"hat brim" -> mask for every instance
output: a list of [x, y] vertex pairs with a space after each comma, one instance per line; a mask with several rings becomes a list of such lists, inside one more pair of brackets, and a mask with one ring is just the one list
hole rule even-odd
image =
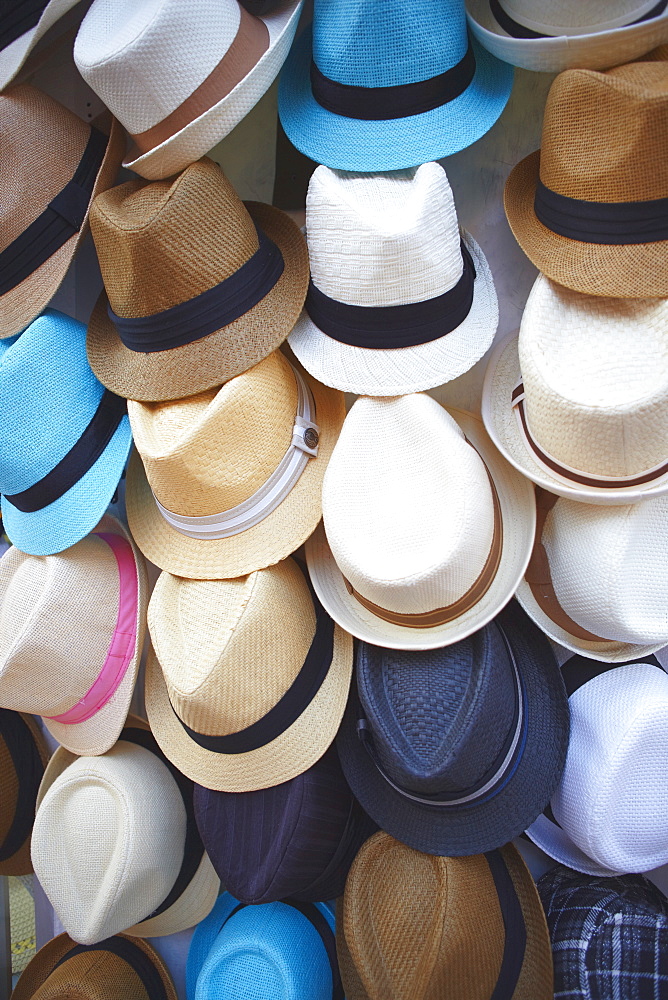
[[476, 71], [470, 86], [457, 98], [431, 111], [399, 119], [372, 121], [348, 118], [326, 110], [314, 98], [309, 78], [312, 58], [312, 31], [308, 27], [296, 41], [285, 64], [279, 83], [279, 114], [282, 125], [289, 139], [298, 150], [316, 162], [337, 169], [364, 172], [381, 172], [411, 167], [452, 155], [481, 138], [499, 118], [509, 98], [513, 81], [513, 70], [472, 41], [476, 62]]
[[226, 891], [222, 891], [209, 915], [196, 927], [188, 950], [185, 973], [186, 977], [186, 996], [194, 1000], [198, 975], [215, 941], [220, 930], [240, 901]]
[[183, 398], [218, 386], [260, 362], [281, 345], [287, 337], [299, 316], [305, 300], [309, 278], [308, 253], [304, 236], [291, 218], [273, 206], [251, 202], [246, 205], [253, 220], [281, 250], [285, 265], [282, 275], [265, 297], [243, 316], [219, 330], [189, 344], [166, 351], [143, 353], [131, 350], [124, 345], [107, 311], [108, 299], [104, 292], [94, 308], [89, 322], [86, 347], [90, 365], [98, 379], [110, 390], [126, 398], [139, 401], [163, 401]]
[[385, 621], [363, 606], [347, 589], [345, 580], [334, 559], [322, 523], [307, 542], [306, 555], [310, 576], [317, 596], [331, 617], [354, 636], [375, 645], [394, 649], [427, 650], [447, 646], [466, 637], [484, 626], [509, 602], [522, 578], [530, 559], [535, 532], [536, 512], [533, 485], [511, 467], [492, 444], [479, 417], [461, 410], [446, 408], [460, 426], [467, 438], [483, 459], [496, 488], [499, 497], [503, 535], [501, 558], [494, 580], [482, 599], [470, 610], [448, 623], [428, 628], [413, 628]]
[[[17, 851], [10, 857], [0, 863], [0, 875], [9, 876], [26, 875], [34, 872], [30, 853], [32, 824], [29, 835]], [[22, 719], [29, 729], [38, 751], [43, 767], [47, 768], [51, 754], [40, 728], [33, 716], [20, 712]]]
[[404, 395], [442, 385], [469, 370], [491, 346], [498, 324], [498, 303], [492, 275], [482, 250], [470, 234], [463, 232], [462, 237], [472, 256], [476, 272], [473, 301], [469, 314], [461, 325], [440, 338], [418, 346], [388, 350], [361, 348], [343, 344], [320, 331], [305, 309], [289, 337], [290, 347], [305, 368], [320, 381], [341, 390], [363, 395], [384, 396]]
[[550, 230], [539, 221], [535, 213], [534, 202], [540, 167], [540, 151], [536, 151], [518, 163], [508, 177], [504, 192], [504, 205], [507, 218], [516, 240], [526, 255], [541, 272], [559, 284], [586, 294], [616, 298], [668, 298], [668, 268], [658, 265], [668, 257], [668, 240], [642, 244], [613, 245], [582, 242], [562, 236]]
[[525, 832], [532, 842], [554, 860], [576, 871], [594, 876], [611, 877], [627, 873], [606, 868], [598, 864], [575, 845], [563, 829], [542, 813]]
[[31, 51], [38, 42], [54, 24], [79, 2], [79, 0], [51, 0], [44, 9], [38, 22], [34, 27], [17, 38], [9, 45], [0, 50], [0, 90], [4, 90], [21, 68]]

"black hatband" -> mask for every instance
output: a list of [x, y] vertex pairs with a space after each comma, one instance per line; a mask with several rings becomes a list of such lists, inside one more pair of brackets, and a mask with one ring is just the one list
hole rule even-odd
[[[535, 39], [561, 37], [543, 34], [529, 29], [513, 19], [503, 8], [499, 0], [489, 0], [491, 12], [499, 25], [510, 37], [521, 39]], [[668, 0], [660, 0], [651, 10], [635, 21], [621, 27], [629, 27], [658, 16], [668, 7]], [[596, 33], [596, 29], [592, 28], [591, 34]]]
[[668, 198], [628, 202], [595, 202], [567, 197], [548, 188], [538, 179], [534, 202], [535, 215], [546, 228], [559, 235], [584, 243], [612, 245], [627, 245], [651, 243], [668, 240]]
[[13, 42], [36, 26], [50, 0], [6, 0], [3, 4], [0, 25], [0, 49], [5, 49]]
[[490, 1000], [512, 1000], [523, 966], [526, 949], [527, 931], [521, 904], [511, 876], [503, 856], [498, 849], [484, 854], [494, 881], [504, 925], [504, 948], [501, 965], [496, 983]]
[[608, 663], [595, 660], [578, 654], [572, 656], [562, 665], [561, 670], [567, 693], [569, 697], [582, 686], [598, 676], [611, 670], [616, 670], [620, 667], [640, 663], [648, 664], [664, 670], [656, 656], [651, 655], [622, 663]]
[[[3, 840], [0, 844], [0, 862], [4, 862], [17, 853], [30, 835], [35, 815], [35, 804], [40, 783], [45, 769], [34, 736], [29, 727], [19, 713], [10, 709], [0, 708], [0, 736], [8, 749], [17, 778], [18, 786], [13, 819]], [[2, 807], [5, 811], [9, 804], [5, 801]]]
[[129, 939], [118, 936], [114, 936], [92, 945], [77, 945], [71, 949], [57, 962], [52, 971], [76, 956], [84, 953], [100, 951], [114, 954], [128, 964], [134, 971], [141, 981], [149, 1000], [167, 1000], [167, 993], [164, 982], [156, 966], [143, 949]]

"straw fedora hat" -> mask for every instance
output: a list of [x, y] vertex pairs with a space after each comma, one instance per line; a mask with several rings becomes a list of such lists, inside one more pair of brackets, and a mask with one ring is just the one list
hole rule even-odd
[[0, 338], [7, 338], [19, 333], [44, 310], [57, 291], [86, 231], [89, 206], [94, 197], [114, 183], [124, 148], [123, 132], [117, 122], [107, 119], [97, 127], [92, 127], [52, 98], [28, 85], [20, 85], [0, 94], [0, 150], [3, 166], [0, 196], [2, 226], [0, 240]]
[[574, 655], [561, 667], [569, 698], [571, 729], [565, 768], [549, 806], [526, 831], [529, 837], [552, 858], [579, 871], [595, 875], [610, 875], [647, 871], [668, 863], [668, 693], [668, 675], [655, 657], [621, 665], [614, 665]]
[[0, 33], [0, 90], [4, 90], [21, 68], [34, 47], [49, 30], [56, 27], [58, 21], [71, 9], [76, 6], [79, 0], [31, 0], [30, 4], [22, 0], [9, 0], [3, 7], [3, 21]]
[[623, 298], [668, 297], [668, 213], [666, 195], [668, 188], [668, 159], [665, 146], [665, 123], [668, 112], [668, 64], [643, 62], [618, 67], [602, 74], [589, 70], [569, 70], [557, 76], [549, 91], [544, 117], [541, 150], [522, 160], [509, 175], [503, 196], [507, 218], [518, 243], [539, 270], [558, 283], [587, 294]]
[[668, 41], [668, 0], [542, 0], [466, 0], [468, 19], [473, 34], [480, 44], [498, 58], [528, 70], [557, 73], [570, 68], [602, 70], [638, 59], [654, 47]]
[[83, 78], [124, 125], [134, 142], [124, 165], [150, 180], [174, 176], [211, 149], [247, 115], [274, 81], [291, 47], [302, 7], [302, 0], [288, 0], [257, 18], [234, 0], [189, 0], [186, 6], [179, 0], [95, 0], [83, 21], [74, 46], [74, 59]]
[[543, 910], [532, 878], [517, 849], [510, 844], [498, 850], [465, 858], [445, 858], [419, 853], [380, 831], [365, 843], [352, 866], [337, 914], [337, 948], [346, 1000], [466, 1000], [487, 1000], [502, 996], [511, 1000], [552, 1000], [552, 960], [549, 936]]
[[217, 791], [243, 792], [266, 788], [288, 781], [312, 766], [333, 742], [345, 708], [352, 672], [352, 638], [336, 626], [312, 597], [304, 573], [292, 559], [237, 579], [190, 581], [163, 573], [156, 584], [150, 603], [149, 626], [154, 647], [147, 662], [145, 693], [147, 712], [153, 733], [168, 758], [196, 783]]
[[498, 304], [491, 272], [480, 247], [468, 233], [460, 233], [452, 192], [444, 169], [435, 162], [413, 169], [386, 174], [366, 175], [348, 174], [319, 166], [310, 178], [306, 206], [306, 224], [312, 278], [305, 309], [289, 337], [289, 345], [306, 369], [320, 381], [345, 391], [374, 396], [402, 395], [440, 385], [469, 370], [491, 345], [498, 323]]
[[549, 637], [572, 651], [606, 662], [622, 662], [654, 653], [668, 643], [668, 497], [658, 497], [622, 506], [601, 506], [560, 498], [538, 488], [536, 497], [538, 514], [534, 549], [526, 573], [515, 594], [529, 615]]
[[668, 43], [661, 45], [644, 56], [641, 61], [668, 61]]
[[659, 299], [635, 300], [587, 296], [558, 285], [539, 274], [527, 301], [520, 329], [496, 347], [487, 367], [483, 392], [482, 414], [488, 434], [510, 463], [537, 484], [558, 495], [595, 504], [624, 504], [668, 493], [668, 301]]
[[315, 591], [329, 614], [347, 631], [372, 644], [397, 649], [433, 649], [451, 644], [482, 628], [509, 601], [526, 569], [534, 539], [535, 513], [533, 486], [508, 465], [489, 440], [479, 418], [459, 410], [446, 410], [428, 395], [416, 394], [386, 399], [361, 397], [352, 405], [323, 482], [323, 524], [309, 540], [305, 551]]
[[26, 875], [33, 871], [30, 855], [30, 843], [37, 793], [49, 756], [49, 750], [38, 726], [31, 716], [0, 707], [0, 800], [2, 807], [0, 814], [0, 875]]
[[82, 944], [94, 944], [121, 930], [138, 937], [166, 936], [194, 926], [209, 913], [218, 895], [220, 882], [204, 849], [195, 821], [192, 782], [173, 767], [161, 752], [146, 722], [131, 715], [116, 744], [104, 755], [93, 758], [76, 757], [61, 747], [57, 749], [46, 769], [39, 792], [31, 853], [37, 876], [56, 913], [69, 935]]
[[87, 350], [91, 366], [103, 385], [126, 398], [145, 401], [180, 399], [220, 385], [264, 359], [285, 340], [300, 313], [307, 292], [309, 270], [306, 243], [294, 222], [276, 207], [255, 203], [243, 204], [218, 165], [206, 157], [175, 178], [150, 184], [136, 178], [111, 190], [94, 202], [91, 226], [106, 290], [90, 316]]
[[135, 540], [146, 556], [159, 567], [183, 577], [214, 579], [242, 576], [277, 562], [295, 551], [314, 530], [321, 516], [321, 492], [324, 473], [345, 415], [343, 394], [319, 384], [295, 368], [280, 351], [224, 385], [189, 399], [150, 405], [130, 401], [128, 406], [137, 450], [129, 465], [126, 497], [128, 518]]

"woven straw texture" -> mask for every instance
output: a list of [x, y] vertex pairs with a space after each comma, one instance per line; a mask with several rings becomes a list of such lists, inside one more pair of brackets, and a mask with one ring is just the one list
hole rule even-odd
[[642, 61], [668, 61], [668, 43], [659, 46], [648, 53], [643, 57]]
[[[17, 773], [10, 750], [4, 735], [0, 731], [0, 801], [2, 805], [0, 812], [0, 846], [4, 843], [13, 823], [19, 803], [20, 781], [21, 776]], [[11, 857], [0, 862], [0, 875], [10, 876], [29, 875], [33, 870], [30, 854], [30, 835]], [[21, 717], [29, 729], [38, 751], [43, 767], [47, 765], [50, 754], [42, 733], [35, 721], [25, 713]]]
[[8, 880], [11, 938], [11, 965], [12, 975], [17, 975], [24, 971], [36, 951], [35, 920], [35, 906], [32, 892], [29, 887], [32, 877], [28, 875], [22, 879], [11, 875]]
[[80, 0], [51, 0], [46, 5], [36, 25], [31, 29], [0, 50], [0, 91], [5, 89], [18, 72], [26, 59], [36, 44], [59, 19], [77, 4]]

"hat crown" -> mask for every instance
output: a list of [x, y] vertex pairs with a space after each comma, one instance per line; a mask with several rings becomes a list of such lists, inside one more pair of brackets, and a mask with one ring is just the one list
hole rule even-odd
[[[126, 1000], [130, 997], [140, 1000], [150, 1000], [146, 983], [129, 961], [113, 952], [100, 947], [89, 951], [80, 952], [58, 963], [54, 968], [49, 963], [47, 976], [29, 995], [32, 1000], [87, 1000]], [[148, 946], [143, 940], [140, 946], [135, 944], [136, 939], [125, 938], [120, 934], [121, 939], [131, 940], [139, 953], [153, 965], [160, 961], [155, 952], [148, 954]], [[176, 994], [166, 980], [166, 970], [162, 967], [167, 999], [175, 998]], [[63, 935], [69, 945], [67, 951], [76, 948], [75, 943]], [[35, 957], [35, 963], [40, 962], [42, 956]]]
[[542, 0], [538, 3], [534, 0], [500, 0], [502, 8], [512, 17], [526, 27], [541, 32], [541, 29], [550, 34], [565, 33], [586, 33], [606, 30], [627, 25], [649, 13], [656, 5], [656, 0], [573, 0]]

